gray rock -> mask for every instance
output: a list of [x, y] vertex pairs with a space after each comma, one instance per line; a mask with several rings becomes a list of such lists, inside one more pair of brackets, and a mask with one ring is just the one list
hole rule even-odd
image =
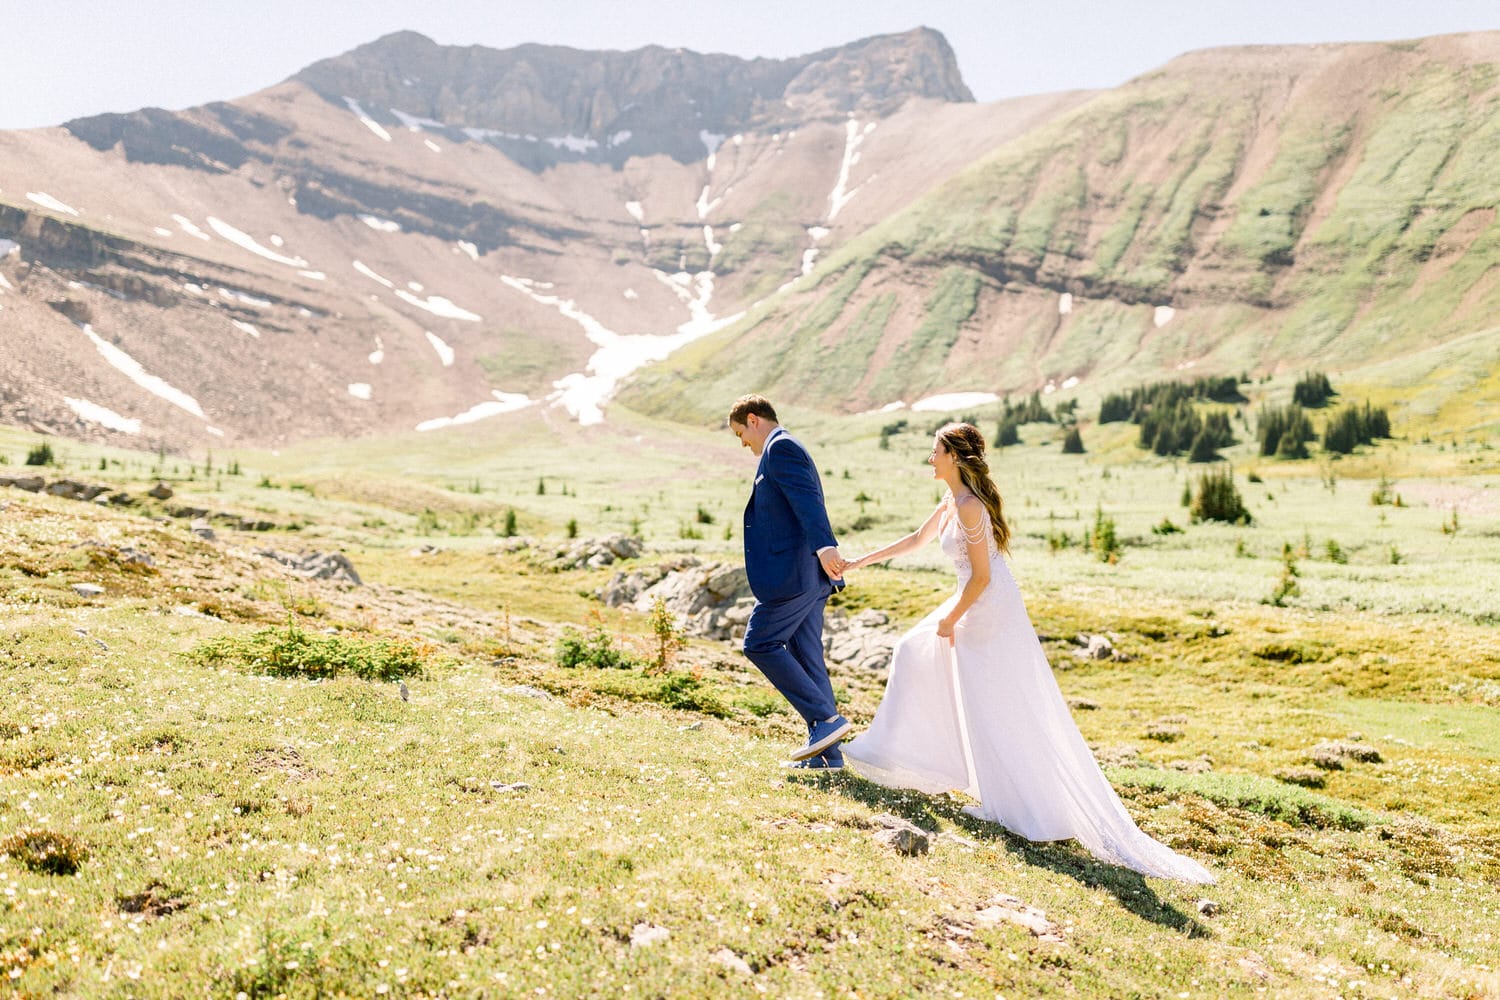
[[[565, 571], [586, 568], [598, 568], [612, 564], [618, 559], [636, 558], [642, 550], [641, 540], [622, 535], [616, 534], [602, 539], [578, 539], [551, 549], [537, 549], [536, 561], [542, 566], [553, 571]], [[502, 551], [516, 551], [519, 549], [508, 549], [502, 545]], [[550, 555], [541, 554], [550, 551]]]
[[742, 975], [752, 975], [753, 971], [745, 960], [728, 948], [720, 948], [710, 956], [718, 964]]
[[879, 814], [871, 818], [873, 822], [882, 828], [875, 833], [874, 838], [902, 855], [911, 856], [928, 853], [930, 842], [928, 834], [908, 821], [891, 814]]
[[149, 567], [154, 566], [154, 559], [149, 554], [128, 546], [117, 550], [120, 562], [126, 564], [135, 564], [144, 565]]
[[1197, 909], [1200, 915], [1207, 917], [1212, 917], [1218, 914], [1220, 910], [1219, 906], [1214, 900], [1206, 899], [1200, 899], [1197, 903]]
[[190, 529], [193, 534], [200, 538], [208, 541], [212, 541], [216, 540], [216, 535], [214, 530], [210, 525], [208, 521], [202, 518], [194, 518], [190, 525]]
[[30, 492], [41, 492], [45, 485], [45, 480], [39, 476], [0, 476], [0, 486], [8, 486]]
[[543, 689], [528, 685], [516, 685], [501, 689], [502, 693], [512, 695], [550, 701], [556, 700], [554, 695]]
[[49, 484], [44, 488], [47, 494], [83, 501], [89, 501], [108, 491], [109, 487], [89, 484], [67, 479], [60, 479]]
[[1026, 904], [1015, 897], [1001, 894], [991, 898], [990, 905], [975, 912], [975, 921], [983, 926], [994, 926], [1002, 922], [1009, 923], [1023, 927], [1040, 940], [1056, 944], [1066, 943], [1065, 930], [1048, 919], [1044, 911]]
[[73, 584], [72, 588], [79, 596], [87, 598], [96, 597], [101, 595], [105, 592], [103, 587], [93, 584], [85, 583]]
[[[647, 613], [659, 598], [691, 636], [727, 641], [741, 639], [755, 603], [743, 566], [735, 563], [702, 563], [690, 557], [671, 563], [619, 571], [594, 595], [609, 607], [628, 607]], [[851, 617], [835, 609], [825, 617], [825, 654], [831, 662], [873, 672], [888, 667], [898, 637], [885, 613], [871, 608]]]
[[174, 494], [173, 490], [163, 482], [159, 481], [151, 490], [147, 491], [147, 495], [158, 500], [166, 500], [171, 498]]
[[294, 555], [278, 552], [272, 549], [263, 549], [256, 552], [259, 556], [274, 560], [304, 576], [315, 579], [331, 579], [340, 580], [359, 586], [362, 582], [349, 559], [341, 553], [324, 553], [316, 552]]
[[1377, 748], [1367, 744], [1345, 741], [1328, 741], [1317, 745], [1309, 753], [1309, 758], [1313, 764], [1326, 770], [1339, 770], [1349, 761], [1364, 763], [1379, 763], [1382, 758]]
[[642, 540], [634, 537], [616, 534], [606, 538], [603, 543], [614, 556], [619, 559], [628, 559], [639, 558], [644, 550], [644, 544]]
[[646, 947], [670, 939], [670, 931], [665, 928], [645, 922], [634, 924], [630, 937], [630, 943], [632, 948]]

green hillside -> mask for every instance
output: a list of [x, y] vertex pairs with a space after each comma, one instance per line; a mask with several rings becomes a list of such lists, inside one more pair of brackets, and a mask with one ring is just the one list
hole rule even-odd
[[733, 329], [642, 374], [624, 398], [634, 406], [698, 417], [679, 389], [717, 398], [750, 389], [833, 410], [862, 410], [945, 391], [1025, 392], [1074, 377], [1094, 392], [1191, 366], [1203, 371], [1278, 373], [1311, 366], [1347, 372], [1392, 362], [1464, 337], [1493, 357], [1500, 236], [1494, 217], [1500, 192], [1493, 165], [1500, 150], [1499, 33], [1398, 44], [1225, 50], [1185, 56], [1023, 136], [830, 255], [813, 275]]

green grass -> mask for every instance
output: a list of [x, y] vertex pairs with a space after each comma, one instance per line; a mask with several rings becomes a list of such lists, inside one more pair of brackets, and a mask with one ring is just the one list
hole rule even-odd
[[[39, 871], [21, 845], [0, 862], [0, 965], [22, 994], [177, 996], [188, 983], [211, 993], [395, 995], [643, 993], [908, 996], [913, 994], [1310, 996], [1363, 995], [1485, 996], [1497, 990], [1490, 928], [1500, 914], [1500, 645], [1483, 616], [1500, 613], [1491, 567], [1500, 553], [1494, 454], [1478, 443], [1396, 441], [1338, 462], [1274, 463], [1229, 449], [1256, 521], [1249, 529], [1194, 525], [1166, 538], [1149, 531], [1177, 506], [1187, 467], [1141, 455], [1127, 426], [1085, 427], [1090, 454], [1066, 457], [1033, 425], [993, 463], [1017, 531], [1013, 565], [1064, 694], [1095, 706], [1075, 714], [1132, 814], [1147, 831], [1212, 866], [1221, 883], [1205, 893], [1095, 864], [1073, 844], [1032, 845], [963, 814], [963, 797], [899, 794], [845, 774], [799, 781], [778, 766], [801, 726], [732, 646], [695, 641], [672, 672], [556, 666], [561, 630], [600, 622], [620, 648], [645, 661], [652, 640], [644, 615], [602, 609], [590, 595], [615, 571], [545, 568], [569, 518], [595, 536], [638, 522], [653, 547], [646, 560], [735, 558], [739, 537], [681, 541], [675, 527], [701, 507], [733, 526], [754, 462], [724, 431], [673, 427], [620, 410], [604, 428], [551, 427], [521, 415], [505, 426], [240, 456], [246, 475], [178, 483], [211, 508], [257, 504], [269, 519], [302, 528], [202, 543], [176, 522], [8, 490], [0, 499], [0, 668], [14, 694], [0, 712], [3, 826], [78, 862], [71, 876]], [[837, 421], [790, 408], [787, 423], [815, 449], [835, 521], [852, 522], [863, 504], [875, 527], [840, 540], [854, 554], [915, 527], [937, 498], [925, 466], [927, 414], [879, 450], [881, 415]], [[405, 702], [387, 680], [268, 674], [193, 654], [285, 643], [288, 615], [306, 639], [430, 650]], [[881, 608], [908, 625], [953, 587], [937, 549], [854, 575], [839, 605]], [[295, 580], [241, 547], [343, 548], [368, 583], [355, 589]], [[1048, 554], [1048, 530], [1079, 530], [1101, 508], [1117, 522], [1123, 559], [1111, 567], [1075, 549]], [[1315, 744], [1352, 738], [1377, 746], [1382, 760], [1325, 772], [1316, 792], [1277, 778], [1306, 768]], [[158, 458], [63, 443], [63, 472], [95, 469], [102, 453], [133, 493]], [[877, 813], [898, 814], [934, 835], [929, 855], [904, 859], [873, 840]], [[1060, 945], [988, 916], [997, 892], [1017, 897], [1066, 930]], [[515, 506], [536, 551], [502, 552], [493, 529], [458, 518]], [[842, 706], [861, 725], [877, 706], [883, 678], [835, 671]], [[1283, 543], [1308, 540], [1299, 598], [1269, 607]], [[87, 558], [78, 539], [150, 551], [154, 575]], [[1109, 632], [1124, 661], [1083, 661], [1070, 654], [1077, 633]], [[1373, 507], [1368, 496], [1382, 474], [1410, 505]], [[1443, 535], [1444, 497], [1465, 502], [1459, 536]], [[35, 436], [0, 430], [0, 454], [23, 454]], [[1327, 538], [1338, 540], [1349, 562], [1320, 560]], [[85, 601], [70, 586], [94, 580], [107, 594]], [[261, 475], [312, 489], [257, 488]]]

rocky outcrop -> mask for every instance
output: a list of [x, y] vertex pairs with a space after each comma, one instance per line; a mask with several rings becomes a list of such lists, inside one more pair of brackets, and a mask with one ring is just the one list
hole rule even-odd
[[754, 602], [743, 566], [718, 562], [702, 563], [690, 557], [674, 562], [617, 573], [595, 596], [610, 607], [627, 606], [643, 612], [650, 610], [659, 598], [682, 622], [688, 635], [723, 640], [741, 639]]
[[621, 165], [629, 157], [665, 154], [685, 164], [701, 160], [725, 135], [756, 128], [771, 130], [818, 119], [843, 118], [851, 114], [888, 116], [914, 97], [972, 103], [949, 44], [937, 31], [920, 28], [900, 34], [882, 35], [791, 59], [749, 59], [653, 46], [631, 51], [583, 51], [559, 46], [525, 45], [505, 50], [440, 45], [415, 32], [399, 32], [308, 67], [293, 77], [342, 109], [353, 98], [371, 119], [395, 129], [404, 123], [396, 112], [424, 119], [424, 127], [455, 142], [482, 141], [499, 147], [517, 162], [537, 172], [564, 160], [587, 160]]
[[[625, 606], [644, 613], [651, 610], [658, 599], [682, 621], [685, 632], [692, 636], [728, 641], [742, 640], [755, 601], [742, 565], [720, 562], [702, 563], [690, 556], [673, 562], [616, 573], [595, 596], [611, 608]], [[824, 652], [830, 662], [866, 671], [887, 668], [898, 636], [884, 613], [870, 608], [851, 617], [835, 607], [825, 615]]]
[[555, 572], [607, 567], [619, 560], [638, 558], [645, 550], [641, 539], [615, 533], [602, 539], [577, 539], [562, 543], [548, 543], [526, 538], [503, 539], [498, 548], [503, 553], [526, 552], [532, 564]]
[[846, 615], [841, 609], [832, 609], [825, 617], [824, 637], [825, 651], [828, 660], [862, 670], [881, 670], [888, 667], [892, 658], [894, 647], [900, 636], [884, 612], [874, 609], [867, 609], [851, 616]]
[[277, 562], [308, 578], [337, 580], [361, 587], [362, 582], [349, 559], [341, 553], [306, 552], [295, 555], [279, 552], [273, 549], [262, 549], [255, 553], [260, 556]]

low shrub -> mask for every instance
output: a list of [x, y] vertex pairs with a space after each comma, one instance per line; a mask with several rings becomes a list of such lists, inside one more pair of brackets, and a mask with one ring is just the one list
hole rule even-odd
[[640, 665], [636, 658], [616, 645], [614, 640], [601, 621], [585, 632], [571, 627], [565, 629], [557, 644], [555, 656], [558, 665], [566, 668], [587, 667], [602, 669], [629, 669]]
[[691, 674], [678, 672], [664, 679], [656, 693], [655, 700], [668, 707], [689, 711], [695, 711], [721, 718], [731, 715], [731, 711], [716, 694]]
[[54, 464], [55, 458], [54, 452], [49, 442], [44, 441], [28, 450], [25, 464], [29, 466], [48, 466]]
[[286, 627], [262, 629], [249, 636], [223, 636], [200, 643], [188, 656], [201, 665], [227, 665], [272, 676], [323, 679], [349, 673], [366, 680], [389, 681], [423, 674], [429, 651], [425, 646], [403, 639], [376, 638], [364, 639], [353, 636], [309, 634], [290, 621]]
[[76, 874], [90, 853], [82, 842], [69, 835], [46, 830], [33, 829], [16, 833], [0, 842], [0, 854], [5, 854], [32, 871], [45, 874], [66, 875]]
[[1303, 787], [1285, 784], [1275, 779], [1242, 774], [1217, 774], [1212, 772], [1199, 775], [1133, 768], [1123, 768], [1111, 771], [1110, 778], [1119, 786], [1153, 789], [1176, 795], [1189, 794], [1198, 795], [1222, 807], [1244, 809], [1300, 828], [1361, 830], [1377, 820], [1372, 814], [1329, 797], [1312, 792]]

